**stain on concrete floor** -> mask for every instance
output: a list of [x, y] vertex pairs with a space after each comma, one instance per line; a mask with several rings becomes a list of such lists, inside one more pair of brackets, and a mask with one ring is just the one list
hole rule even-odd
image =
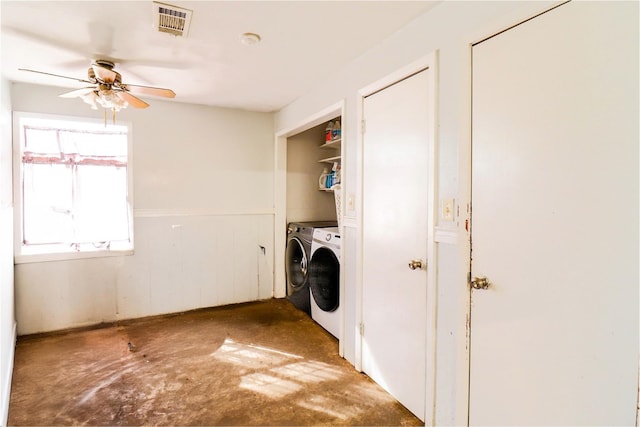
[[8, 424], [13, 426], [36, 425], [214, 425], [240, 426], [374, 425], [395, 426], [424, 424], [364, 374], [359, 373], [345, 360], [338, 356], [338, 341], [285, 299], [271, 300], [195, 311], [177, 315], [134, 320], [103, 328], [19, 338], [16, 348]]

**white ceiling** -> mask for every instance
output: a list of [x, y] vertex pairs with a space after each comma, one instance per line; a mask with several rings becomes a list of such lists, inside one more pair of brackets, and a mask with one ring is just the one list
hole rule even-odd
[[[92, 59], [109, 59], [114, 61], [124, 83], [172, 88], [177, 95], [175, 101], [260, 111], [277, 111], [308, 91], [318, 82], [374, 46], [437, 3], [433, 1], [170, 1], [166, 3], [194, 11], [188, 37], [178, 37], [159, 32], [153, 28], [152, 1], [1, 1], [0, 5], [1, 23], [1, 71], [9, 80], [73, 88], [83, 87], [82, 82], [18, 71], [24, 68], [84, 79]], [[249, 46], [240, 43], [240, 35], [246, 32], [258, 33], [263, 38], [260, 44]], [[153, 97], [141, 97], [152, 103]], [[82, 102], [71, 98], [68, 102]]]

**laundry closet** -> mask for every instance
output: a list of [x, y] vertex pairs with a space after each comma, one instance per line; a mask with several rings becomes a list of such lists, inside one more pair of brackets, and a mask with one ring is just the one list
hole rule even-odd
[[341, 183], [342, 179], [341, 160], [341, 117], [336, 117], [328, 121], [321, 123], [287, 139], [286, 208], [287, 236], [284, 262], [287, 285], [287, 297], [299, 310], [303, 311], [338, 340], [341, 335], [340, 284], [341, 239], [339, 225], [341, 206]]

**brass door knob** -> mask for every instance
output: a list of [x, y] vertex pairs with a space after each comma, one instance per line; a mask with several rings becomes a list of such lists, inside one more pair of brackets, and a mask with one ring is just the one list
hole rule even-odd
[[489, 287], [489, 283], [486, 277], [475, 277], [470, 281], [470, 286], [474, 289], [479, 289], [484, 290], [488, 288]]
[[425, 267], [426, 267], [421, 259], [412, 259], [408, 264], [409, 268], [412, 270], [422, 269]]

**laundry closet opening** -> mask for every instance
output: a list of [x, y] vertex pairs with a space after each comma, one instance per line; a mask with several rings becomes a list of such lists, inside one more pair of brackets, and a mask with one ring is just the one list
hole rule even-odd
[[341, 337], [342, 309], [340, 305], [341, 285], [340, 275], [341, 249], [340, 221], [342, 178], [342, 142], [341, 115], [331, 115], [314, 121], [286, 139], [286, 181], [285, 198], [286, 246], [284, 254], [286, 297], [295, 307], [304, 312], [339, 341]]

